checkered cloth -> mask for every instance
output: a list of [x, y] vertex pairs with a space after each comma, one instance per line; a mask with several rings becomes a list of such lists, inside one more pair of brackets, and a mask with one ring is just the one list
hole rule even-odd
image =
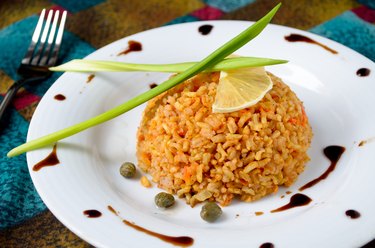
[[[224, 19], [229, 20], [246, 20], [255, 21], [277, 4], [275, 0], [191, 0], [187, 1], [175, 0], [150, 0], [144, 1], [122, 0], [56, 0], [52, 1], [42, 0], [16, 1], [1, 0], [0, 8], [0, 100], [7, 89], [18, 77], [16, 70], [27, 49], [30, 38], [38, 19], [38, 15], [42, 8], [67, 10], [69, 14], [60, 57], [60, 63], [77, 58], [82, 58], [97, 49], [116, 40], [141, 31], [160, 26], [192, 21]], [[55, 72], [52, 77], [42, 83], [32, 87], [26, 87], [21, 90], [14, 101], [9, 117], [9, 124], [0, 133], [0, 243], [6, 246], [35, 247], [49, 246], [72, 247], [84, 247], [88, 245], [60, 224], [46, 208], [31, 182], [24, 155], [9, 159], [5, 154], [11, 149], [21, 144], [25, 141], [30, 120], [38, 103], [48, 89], [61, 74]], [[318, 1], [298, 0], [285, 0], [282, 7], [271, 22], [310, 31], [334, 40], [355, 50], [375, 62], [375, 0], [322, 0]]]

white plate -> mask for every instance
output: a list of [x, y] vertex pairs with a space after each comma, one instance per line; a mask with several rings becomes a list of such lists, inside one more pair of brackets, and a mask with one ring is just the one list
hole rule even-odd
[[[58, 143], [57, 152], [61, 164], [43, 169], [37, 172], [32, 171], [32, 166], [47, 156], [51, 152], [51, 147], [27, 153], [27, 159], [34, 184], [46, 205], [60, 221], [80, 237], [97, 247], [173, 247], [169, 243], [136, 230], [122, 223], [121, 219], [107, 209], [108, 204], [119, 211], [121, 217], [149, 230], [172, 236], [188, 236], [194, 239], [193, 247], [257, 247], [268, 241], [279, 247], [359, 247], [375, 237], [375, 202], [372, 196], [375, 189], [375, 152], [375, 142], [369, 142], [363, 146], [358, 146], [360, 141], [370, 139], [375, 136], [373, 108], [375, 104], [375, 64], [357, 53], [337, 43], [310, 33], [286, 27], [269, 25], [260, 36], [235, 53], [242, 55], [288, 59], [290, 63], [266, 68], [286, 81], [304, 103], [314, 132], [312, 146], [309, 152], [312, 159], [293, 187], [280, 189], [278, 193], [253, 203], [236, 202], [224, 209], [223, 219], [213, 224], [205, 223], [199, 216], [200, 206], [192, 208], [179, 199], [172, 209], [164, 211], [157, 209], [153, 202], [154, 195], [162, 190], [155, 187], [147, 189], [140, 185], [139, 179], [127, 180], [121, 177], [118, 171], [121, 163], [125, 161], [135, 161], [136, 131], [144, 105], [137, 108], [113, 120], [64, 140]], [[44, 96], [35, 113], [29, 129], [28, 141], [90, 118], [115, 106], [148, 89], [151, 82], [161, 83], [168, 78], [168, 73], [98, 73], [90, 83], [86, 83], [88, 73], [66, 73], [60, 77]], [[249, 26], [251, 22], [233, 21], [210, 21], [189, 23], [158, 28], [130, 36], [115, 42], [91, 54], [88, 58], [145, 63], [169, 63], [200, 60], [222, 44]], [[314, 200], [309, 205], [277, 213], [269, 213], [273, 209], [288, 203], [291, 196], [285, 194], [287, 190], [297, 193], [299, 187], [322, 174], [330, 164], [321, 151], [327, 145], [339, 145], [347, 148], [335, 171], [325, 180], [303, 192]], [[287, 42], [283, 37], [292, 33], [304, 34], [339, 52], [335, 55], [314, 44]], [[142, 42], [143, 51], [120, 56], [115, 56], [127, 47], [129, 39]], [[88, 209], [98, 209], [103, 215], [98, 218], [87, 218], [82, 212]], [[204, 24], [212, 24], [214, 28], [209, 35], [201, 35], [197, 28]], [[361, 217], [353, 220], [344, 215], [347, 209], [354, 209], [360, 212]], [[371, 76], [359, 77], [355, 72], [361, 67], [370, 68]], [[57, 94], [66, 95], [66, 100], [58, 101], [53, 98]], [[256, 216], [255, 211], [263, 211], [264, 215]]]

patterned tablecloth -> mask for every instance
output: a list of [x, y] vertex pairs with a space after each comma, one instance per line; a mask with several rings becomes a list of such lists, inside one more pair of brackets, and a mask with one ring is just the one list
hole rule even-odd
[[[14, 80], [19, 79], [16, 72], [18, 65], [25, 53], [40, 12], [43, 8], [67, 10], [69, 14], [60, 58], [60, 62], [65, 62], [75, 58], [82, 58], [99, 48], [116, 40], [135, 33], [160, 26], [192, 21], [221, 19], [228, 20], [257, 20], [280, 0], [146, 0], [142, 1], [124, 0], [0, 0], [0, 100]], [[35, 190], [28, 172], [25, 155], [9, 159], [5, 154], [12, 148], [24, 142], [33, 112], [46, 91], [61, 74], [55, 72], [51, 78], [36, 86], [23, 88], [13, 102], [8, 125], [0, 130], [0, 247], [86, 247], [90, 246], [62, 225], [48, 210]], [[283, 0], [283, 5], [271, 23], [273, 23], [310, 31], [337, 41], [357, 51], [375, 62], [375, 0]], [[375, 241], [366, 245], [366, 247], [375, 247]]]

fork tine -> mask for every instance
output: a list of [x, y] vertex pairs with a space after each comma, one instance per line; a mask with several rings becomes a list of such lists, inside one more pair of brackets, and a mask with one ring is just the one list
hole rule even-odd
[[56, 64], [57, 59], [59, 50], [61, 45], [62, 37], [63, 37], [64, 29], [65, 24], [67, 15], [67, 11], [64, 11], [62, 15], [59, 28], [55, 42], [51, 57], [48, 63], [48, 66], [52, 66]]
[[50, 10], [47, 17], [46, 23], [45, 23], [42, 35], [40, 41], [37, 51], [34, 56], [34, 57], [31, 62], [32, 65], [37, 65], [44, 47], [49, 30], [53, 13], [53, 10]]
[[50, 32], [48, 38], [47, 45], [44, 51], [44, 53], [39, 64], [43, 66], [47, 64], [47, 61], [49, 57], [50, 51], [52, 47], [53, 42], [55, 38], [56, 28], [59, 17], [59, 11], [58, 9], [55, 13], [53, 20], [53, 21]]
[[23, 64], [27, 64], [30, 62], [33, 52], [38, 41], [40, 36], [43, 23], [43, 21], [45, 14], [45, 9], [43, 9], [41, 13], [36, 27], [32, 37], [32, 40], [28, 48], [28, 50], [21, 63]]

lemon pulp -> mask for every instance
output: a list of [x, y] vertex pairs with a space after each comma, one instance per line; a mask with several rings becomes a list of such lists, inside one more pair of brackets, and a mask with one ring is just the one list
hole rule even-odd
[[259, 102], [272, 87], [273, 85], [271, 78], [267, 74], [264, 67], [251, 67], [249, 68], [245, 68], [228, 71], [221, 71], [214, 104], [212, 106], [212, 111], [215, 113], [224, 113], [237, 111], [251, 106]]

